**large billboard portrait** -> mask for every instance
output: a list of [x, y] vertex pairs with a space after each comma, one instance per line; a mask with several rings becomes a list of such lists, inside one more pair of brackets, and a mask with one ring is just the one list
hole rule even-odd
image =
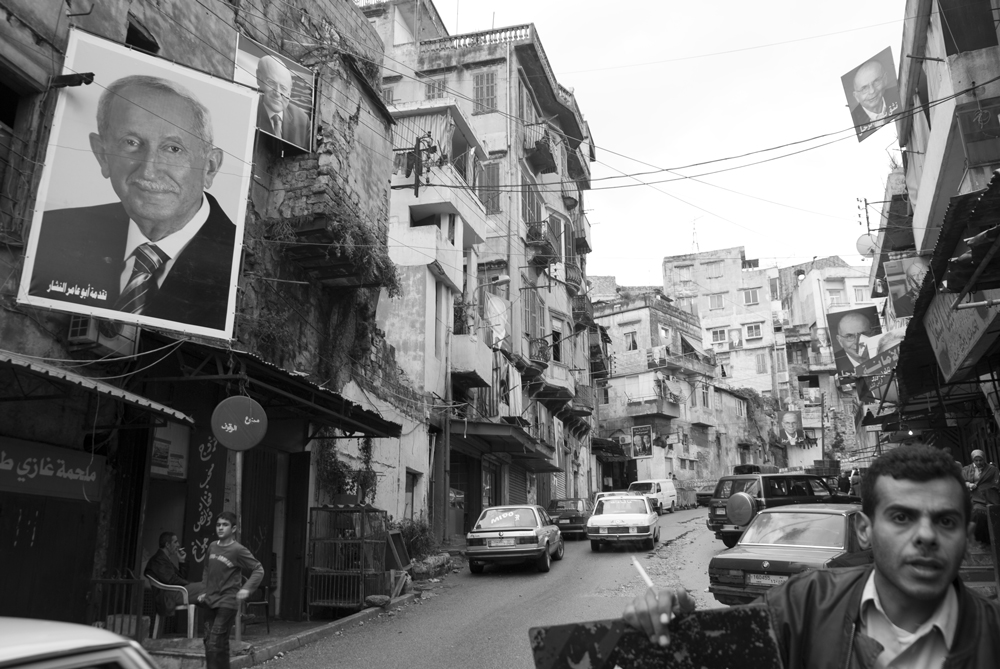
[[652, 457], [652, 426], [635, 426], [631, 427], [632, 445], [631, 457], [635, 459], [646, 458]]
[[257, 129], [307, 152], [312, 150], [314, 78], [310, 70], [254, 41], [240, 35], [238, 41], [234, 76], [234, 80], [258, 90], [259, 98], [256, 120]]
[[857, 365], [871, 358], [874, 352], [869, 350], [870, 340], [882, 332], [875, 305], [827, 314], [828, 330], [834, 334], [832, 339], [834, 358], [838, 372], [845, 375], [854, 376]]
[[60, 89], [18, 292], [18, 303], [202, 336], [230, 339], [233, 328], [237, 277], [251, 169], [253, 135], [257, 98], [253, 91], [73, 29], [67, 46], [64, 73], [95, 73], [92, 85]]
[[879, 128], [893, 120], [893, 116], [902, 112], [892, 51], [888, 47], [842, 76], [842, 83], [851, 113], [853, 123], [859, 142], [865, 139]]
[[782, 446], [787, 447], [793, 446], [806, 447], [807, 443], [806, 437], [803, 429], [802, 416], [801, 412], [797, 411], [786, 411], [781, 414], [779, 430], [779, 440]]
[[884, 262], [887, 286], [896, 318], [912, 317], [915, 304], [925, 277], [929, 269], [929, 262], [923, 257], [917, 256], [898, 260]]

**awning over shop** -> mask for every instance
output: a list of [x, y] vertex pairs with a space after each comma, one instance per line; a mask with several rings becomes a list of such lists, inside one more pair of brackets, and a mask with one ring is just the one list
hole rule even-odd
[[379, 415], [308, 379], [306, 375], [293, 373], [269, 362], [250, 352], [217, 347], [201, 343], [185, 342], [179, 351], [180, 356], [191, 356], [193, 364], [185, 357], [185, 375], [178, 377], [154, 377], [146, 380], [158, 382], [211, 381], [219, 383], [246, 382], [249, 394], [261, 404], [266, 411], [293, 415], [309, 421], [335, 428], [351, 434], [379, 438], [398, 438], [401, 434], [401, 425], [388, 420]]
[[510, 455], [514, 463], [518, 464], [528, 471], [538, 474], [541, 473], [556, 473], [565, 471], [563, 468], [559, 467], [540, 455], [536, 456], [514, 454]]
[[501, 453], [529, 455], [533, 457], [537, 457], [537, 451], [534, 439], [518, 425], [480, 421], [451, 420], [451, 437], [467, 443], [489, 453]]
[[22, 395], [0, 397], [0, 401], [57, 399], [66, 396], [54, 390], [71, 386], [76, 386], [86, 391], [108, 396], [120, 401], [170, 420], [187, 424], [194, 424], [193, 419], [183, 413], [139, 395], [122, 389], [99, 379], [82, 375], [12, 352], [0, 351], [0, 366], [5, 374], [11, 374], [16, 378], [20, 374], [26, 374], [38, 379], [44, 379], [46, 385], [40, 386], [32, 384], [13, 383], [9, 384], [22, 390]]
[[625, 452], [624, 447], [614, 440], [604, 438], [594, 437], [591, 442], [592, 450], [595, 456], [600, 461], [604, 463], [629, 461], [630, 457]]

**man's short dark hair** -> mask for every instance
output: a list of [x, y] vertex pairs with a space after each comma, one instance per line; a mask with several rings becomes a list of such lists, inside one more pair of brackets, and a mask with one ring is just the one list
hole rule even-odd
[[879, 501], [876, 490], [877, 479], [881, 476], [888, 476], [898, 480], [907, 480], [923, 482], [941, 478], [953, 478], [963, 492], [963, 507], [965, 523], [971, 519], [971, 496], [965, 484], [960, 468], [948, 454], [937, 448], [923, 444], [915, 444], [900, 447], [883, 454], [871, 464], [861, 482], [862, 510], [869, 519], [874, 522], [874, 513]]
[[162, 533], [159, 535], [158, 544], [160, 548], [165, 548], [171, 541], [175, 535], [175, 533], [167, 531]]
[[237, 516], [233, 512], [229, 511], [224, 511], [219, 514], [216, 520], [217, 523], [220, 520], [225, 520], [229, 522], [234, 527], [238, 526]]

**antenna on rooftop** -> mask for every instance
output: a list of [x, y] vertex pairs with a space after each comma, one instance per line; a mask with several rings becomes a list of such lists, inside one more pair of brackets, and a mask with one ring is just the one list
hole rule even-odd
[[700, 250], [697, 238], [697, 231], [696, 222], [703, 216], [699, 216], [692, 220], [692, 253], [699, 253]]

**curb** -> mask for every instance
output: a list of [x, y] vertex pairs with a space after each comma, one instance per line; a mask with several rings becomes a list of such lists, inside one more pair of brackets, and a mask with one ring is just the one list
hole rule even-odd
[[[267, 644], [254, 648], [252, 652], [230, 657], [230, 669], [245, 669], [262, 663], [288, 652], [326, 638], [347, 627], [376, 618], [380, 614], [397, 608], [419, 598], [419, 593], [412, 592], [393, 599], [384, 607], [371, 607], [321, 626], [287, 637], [277, 639]], [[150, 652], [160, 669], [205, 669], [204, 651], [195, 652], [180, 650], [160, 650]]]
[[231, 669], [243, 669], [262, 663], [275, 657], [280, 653], [284, 653], [331, 636], [341, 629], [348, 627], [358, 622], [365, 622], [376, 617], [381, 613], [391, 610], [417, 598], [417, 593], [409, 593], [393, 599], [386, 607], [372, 607], [322, 626], [293, 636], [282, 639], [261, 647], [249, 654], [231, 658], [230, 665]]

